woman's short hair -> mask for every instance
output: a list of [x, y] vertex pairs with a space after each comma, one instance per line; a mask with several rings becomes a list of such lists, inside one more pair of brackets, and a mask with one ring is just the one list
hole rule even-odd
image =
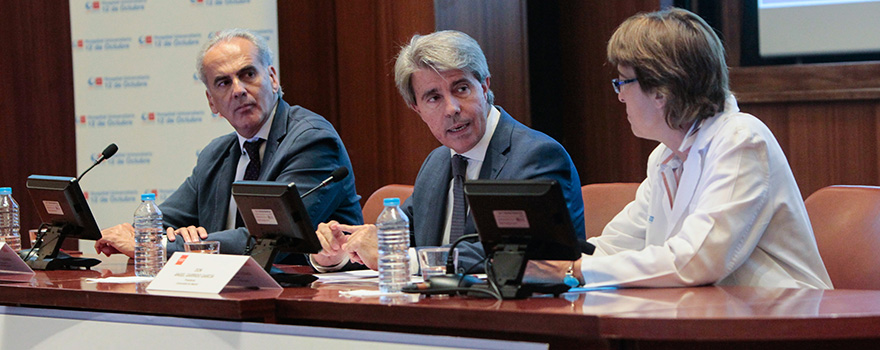
[[[467, 72], [471, 72], [480, 83], [484, 83], [491, 76], [488, 67], [485, 57], [479, 45], [473, 38], [462, 32], [451, 30], [445, 30], [426, 35], [414, 35], [408, 44], [402, 47], [397, 57], [394, 69], [395, 83], [402, 97], [409, 106], [416, 104], [411, 78], [413, 73], [424, 68], [429, 68], [439, 72], [451, 70], [461, 70]], [[494, 103], [494, 93], [489, 89], [487, 101], [490, 105]]]
[[607, 47], [607, 59], [613, 66], [621, 65], [633, 68], [642, 90], [646, 92], [656, 91], [666, 98], [666, 122], [672, 129], [683, 129], [693, 122], [713, 116], [723, 110], [725, 100], [729, 94], [728, 71], [725, 58], [725, 50], [719, 38], [708, 24], [694, 13], [679, 8], [671, 8], [666, 10], [632, 16], [621, 24], [612, 36]]

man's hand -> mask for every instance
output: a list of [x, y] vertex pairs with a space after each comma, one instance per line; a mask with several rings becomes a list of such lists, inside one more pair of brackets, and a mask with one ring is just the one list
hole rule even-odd
[[102, 237], [95, 244], [95, 250], [99, 253], [103, 253], [108, 256], [114, 254], [121, 253], [129, 257], [133, 257], [135, 248], [134, 229], [130, 223], [124, 223], [106, 229], [101, 231]]
[[207, 238], [208, 234], [205, 228], [203, 227], [187, 226], [189, 227], [178, 228], [176, 230], [170, 227], [167, 230], [167, 237], [168, 241], [172, 242], [176, 240], [178, 235], [184, 239], [184, 242], [197, 242]]
[[352, 232], [346, 243], [342, 247], [349, 255], [351, 260], [364, 265], [373, 270], [378, 270], [378, 264], [377, 228], [375, 225], [367, 224], [357, 226], [339, 225], [341, 229], [347, 232]]
[[338, 265], [344, 260], [347, 253], [342, 249], [343, 244], [347, 242], [348, 237], [344, 232], [343, 227], [350, 227], [348, 226], [339, 224], [337, 221], [333, 220], [327, 223], [319, 223], [316, 234], [322, 246], [322, 250], [317, 254], [312, 254], [313, 260], [321, 266], [330, 267]]

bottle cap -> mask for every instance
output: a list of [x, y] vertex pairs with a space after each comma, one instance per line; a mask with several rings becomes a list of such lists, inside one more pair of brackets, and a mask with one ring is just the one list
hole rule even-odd
[[154, 193], [145, 193], [141, 195], [141, 199], [142, 201], [151, 200], [155, 200], [156, 196]]
[[12, 191], [11, 187], [0, 187], [0, 195], [11, 195]]
[[383, 201], [384, 206], [396, 206], [400, 205], [400, 199], [395, 197], [396, 198], [385, 198]]

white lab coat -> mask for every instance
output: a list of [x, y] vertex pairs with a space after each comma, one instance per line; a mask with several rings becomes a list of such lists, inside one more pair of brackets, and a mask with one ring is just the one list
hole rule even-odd
[[659, 287], [704, 285], [708, 284], [800, 288], [833, 288], [820, 256], [803, 200], [783, 151], [768, 128], [754, 116], [740, 113], [734, 97], [730, 96], [726, 102], [725, 111], [704, 121], [688, 154], [676, 196], [671, 208], [661, 179], [659, 164], [672, 152], [662, 143], [650, 154], [646, 179], [639, 187], [635, 200], [624, 208], [605, 228], [601, 236], [588, 239], [597, 248], [592, 256], [584, 256], [581, 268], [587, 286]]

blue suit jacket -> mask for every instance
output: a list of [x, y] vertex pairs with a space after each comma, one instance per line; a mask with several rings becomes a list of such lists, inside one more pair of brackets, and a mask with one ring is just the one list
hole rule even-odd
[[[545, 134], [531, 129], [515, 120], [504, 110], [496, 106], [502, 114], [491, 140], [478, 179], [553, 179], [560, 183], [578, 239], [585, 240], [584, 225], [584, 210], [579, 175], [567, 151], [557, 142]], [[431, 152], [423, 164], [417, 176], [412, 196], [405, 202], [404, 209], [410, 218], [411, 232], [413, 236], [412, 246], [441, 246], [447, 210], [447, 200], [451, 176], [450, 149], [442, 145]], [[485, 254], [480, 243], [469, 243], [463, 242], [458, 245], [459, 249], [459, 266], [467, 269], [485, 258]], [[476, 232], [472, 217], [469, 213], [465, 234]], [[473, 271], [483, 270], [481, 266]]]
[[[291, 106], [279, 98], [273, 123], [270, 129], [263, 156], [259, 181], [295, 182], [298, 191], [302, 193], [317, 185], [329, 176], [331, 172], [341, 166], [349, 168], [349, 175], [341, 181], [329, 184], [302, 200], [314, 225], [331, 220], [342, 222], [363, 223], [352, 167], [347, 152], [339, 136], [331, 124], [319, 115], [299, 106]], [[177, 228], [191, 225], [205, 227], [209, 234], [208, 240], [221, 241], [221, 253], [243, 254], [249, 234], [245, 228], [225, 230], [232, 184], [241, 153], [235, 132], [213, 139], [200, 153], [192, 173], [177, 190], [160, 205], [166, 226]], [[182, 250], [182, 240], [168, 243], [168, 254]]]

